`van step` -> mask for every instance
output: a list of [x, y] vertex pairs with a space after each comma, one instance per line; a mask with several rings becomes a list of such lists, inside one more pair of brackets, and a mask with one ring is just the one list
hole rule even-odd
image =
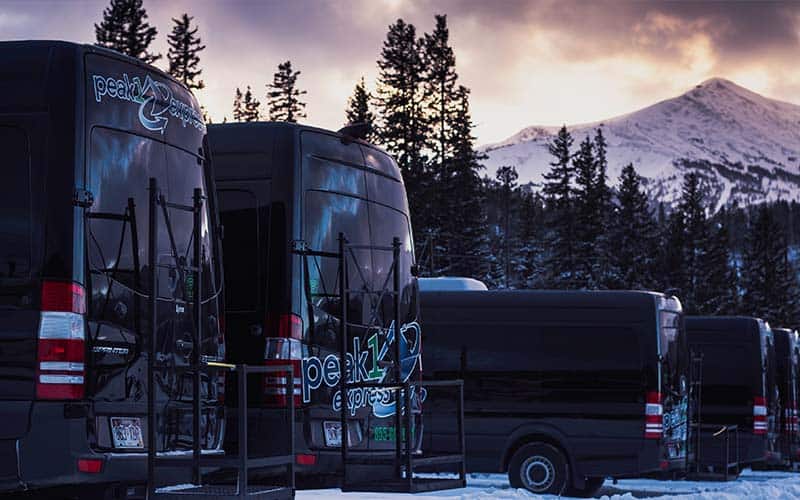
[[[395, 452], [385, 453], [379, 453], [369, 452], [359, 453], [351, 452], [348, 457], [348, 464], [377, 465], [393, 464], [396, 459]], [[456, 454], [421, 456], [413, 455], [413, 467], [448, 464], [456, 464], [461, 463], [464, 459], [463, 455]], [[405, 454], [403, 454], [401, 460], [405, 464]]]
[[365, 482], [355, 482], [343, 484], [341, 490], [344, 492], [369, 492], [392, 493], [419, 493], [462, 488], [466, 487], [466, 480], [459, 479], [427, 478], [415, 478], [411, 481], [402, 479], [398, 480], [397, 479]]
[[[255, 458], [247, 458], [247, 468], [260, 468], [278, 466], [285, 466], [293, 463], [294, 457], [286, 454], [281, 456], [275, 456]], [[215, 455], [205, 455], [201, 457], [201, 465], [204, 467], [211, 467], [228, 468], [237, 467], [241, 464], [241, 460], [238, 456]], [[165, 464], [173, 464], [177, 465], [186, 464], [191, 464], [193, 460], [193, 456], [177, 455], [161, 455], [156, 457], [156, 463], [160, 465]]]
[[[205, 485], [201, 486], [185, 485], [160, 488], [156, 490], [155, 497], [161, 500], [229, 500], [242, 497], [236, 485]], [[294, 500], [294, 494], [291, 488], [265, 485], [248, 485], [244, 498], [264, 500]]]

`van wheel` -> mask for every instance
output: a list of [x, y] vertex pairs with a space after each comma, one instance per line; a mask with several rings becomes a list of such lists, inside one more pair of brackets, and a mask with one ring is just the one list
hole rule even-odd
[[570, 496], [581, 498], [588, 498], [596, 496], [602, 487], [606, 478], [600, 477], [585, 478], [584, 487], [579, 489], [572, 486], [568, 488], [566, 494]]
[[543, 443], [532, 443], [523, 446], [512, 456], [509, 466], [509, 480], [512, 487], [519, 488], [524, 488], [536, 494], [562, 494], [568, 483], [569, 474], [566, 459], [563, 453], [553, 446]]

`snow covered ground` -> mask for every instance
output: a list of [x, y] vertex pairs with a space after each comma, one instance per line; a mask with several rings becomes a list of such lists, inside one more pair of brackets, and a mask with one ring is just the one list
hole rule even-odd
[[[800, 473], [778, 472], [753, 472], [748, 470], [743, 473], [738, 480], [725, 483], [718, 482], [662, 481], [640, 479], [622, 480], [615, 485], [608, 480], [600, 493], [600, 498], [612, 500], [625, 500], [641, 498], [661, 498], [691, 500], [775, 499], [779, 500], [800, 499]], [[555, 496], [539, 496], [531, 494], [524, 490], [511, 489], [505, 475], [470, 475], [468, 482], [468, 488], [416, 495], [365, 493], [343, 493], [337, 489], [297, 491], [297, 500], [310, 500], [349, 499], [358, 500], [391, 498], [398, 499], [404, 498], [413, 500], [454, 499], [469, 500], [508, 499], [555, 499]]]

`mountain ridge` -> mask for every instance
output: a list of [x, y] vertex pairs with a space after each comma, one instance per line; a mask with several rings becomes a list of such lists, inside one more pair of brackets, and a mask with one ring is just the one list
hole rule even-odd
[[[800, 105], [770, 99], [723, 78], [715, 77], [704, 81], [678, 96], [660, 101], [638, 110], [601, 121], [568, 126], [576, 142], [602, 128], [608, 142], [609, 176], [614, 185], [623, 166], [631, 162], [645, 179], [648, 190], [655, 199], [672, 204], [678, 199], [683, 174], [690, 171], [698, 172], [703, 180], [715, 209], [725, 204], [750, 204], [779, 199], [800, 200]], [[501, 165], [516, 165], [521, 182], [541, 183], [543, 174], [549, 167], [548, 144], [560, 127], [550, 126], [533, 126], [525, 128], [503, 141], [483, 146], [480, 150], [488, 155], [485, 163], [491, 173]]]

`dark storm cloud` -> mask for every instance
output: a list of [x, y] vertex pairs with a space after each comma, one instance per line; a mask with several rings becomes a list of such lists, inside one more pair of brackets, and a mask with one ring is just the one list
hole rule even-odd
[[[228, 112], [235, 87], [250, 85], [263, 102], [265, 87], [278, 63], [289, 58], [302, 73], [299, 84], [308, 90], [308, 111], [311, 122], [328, 127], [339, 126], [351, 86], [364, 74], [371, 85], [377, 72], [375, 64], [389, 25], [400, 17], [416, 25], [420, 35], [433, 27], [433, 14], [447, 13], [462, 82], [472, 88], [473, 109], [481, 141], [500, 139], [527, 125], [575, 120], [589, 121], [628, 111], [683, 90], [710, 76], [745, 75], [760, 83], [755, 89], [790, 101], [800, 87], [800, 72], [794, 69], [800, 52], [800, 1], [772, 2], [719, 1], [711, 2], [688, 1], [660, 2], [604, 0], [144, 0], [151, 22], [160, 30], [155, 49], [166, 52], [165, 37], [171, 26], [170, 18], [186, 12], [194, 16], [206, 46], [202, 61], [207, 88], [199, 94], [216, 121]], [[0, 0], [0, 39], [51, 38], [93, 42], [94, 28], [109, 0]], [[611, 93], [604, 98], [572, 104], [572, 96], [595, 92]]]
[[513, 0], [497, 1], [467, 0], [437, 1], [429, 0], [414, 3], [421, 10], [432, 12], [439, 10], [450, 12], [452, 18], [468, 17], [479, 18], [494, 34], [499, 30], [544, 30], [561, 32], [565, 39], [563, 48], [575, 57], [594, 57], [599, 53], [612, 54], [618, 51], [644, 50], [654, 57], [669, 57], [674, 55], [675, 37], [693, 34], [704, 34], [710, 38], [714, 51], [724, 59], [747, 58], [800, 50], [800, 1], [773, 2], [767, 1], [662, 1], [656, 2], [609, 0], [554, 0], [533, 1]]

